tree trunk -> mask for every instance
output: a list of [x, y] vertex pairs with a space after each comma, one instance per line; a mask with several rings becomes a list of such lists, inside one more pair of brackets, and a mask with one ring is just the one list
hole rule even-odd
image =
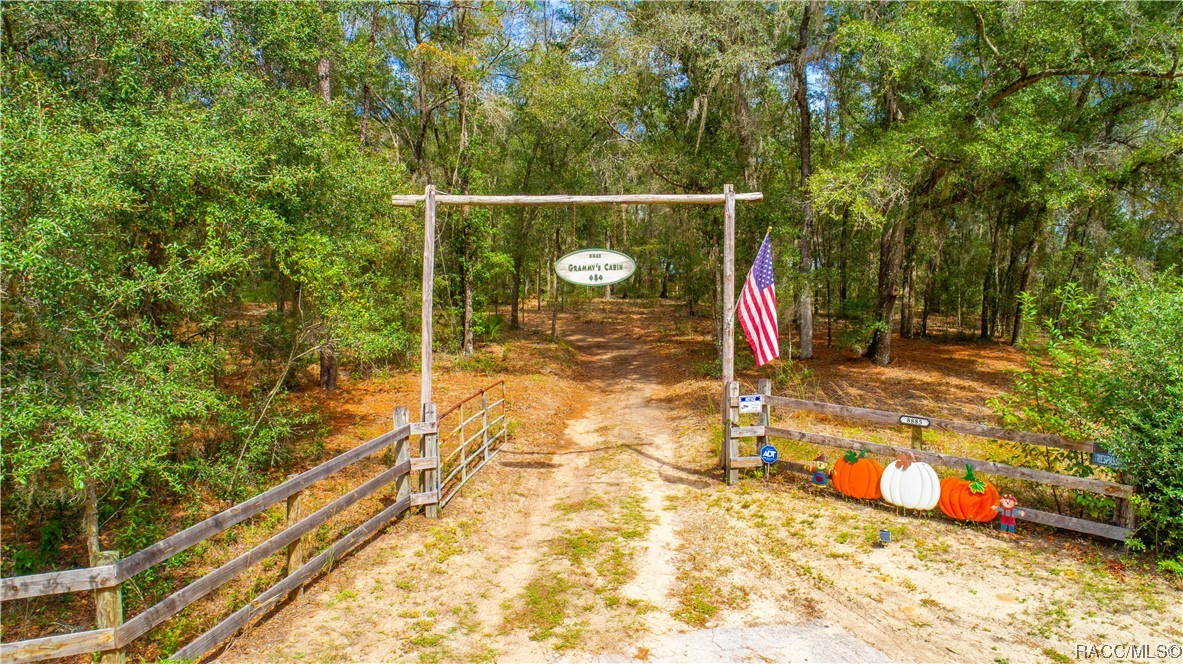
[[1032, 236], [1026, 250], [1026, 257], [1015, 300], [1011, 341], [1012, 346], [1017, 344], [1021, 338], [1023, 330], [1023, 311], [1021, 294], [1027, 292], [1030, 286], [1030, 282], [1038, 255], [1043, 233], [1043, 223], [1044, 213], [1041, 209], [1035, 215], [1032, 232]]
[[275, 283], [275, 294], [276, 312], [282, 314], [285, 310], [285, 292], [287, 280], [283, 272], [277, 269]]
[[906, 234], [905, 249], [903, 263], [903, 300], [901, 308], [900, 336], [904, 338], [910, 338], [914, 337], [915, 271], [915, 259], [917, 239], [915, 229], [915, 220], [911, 220]]
[[[554, 280], [555, 286], [555, 291], [551, 293], [551, 306], [552, 310], [551, 325], [551, 338], [552, 342], [557, 341], [557, 315], [559, 300], [558, 296], [562, 287], [561, 280], [556, 275]], [[556, 226], [554, 238], [554, 255], [557, 257], [561, 255], [560, 234], [560, 229]]]
[[891, 362], [891, 335], [895, 304], [899, 294], [899, 285], [905, 234], [906, 219], [898, 218], [885, 229], [881, 239], [878, 278], [878, 290], [879, 294], [876, 312], [877, 325], [865, 355], [878, 365], [884, 366]]
[[89, 563], [90, 567], [97, 565], [98, 555], [101, 549], [99, 537], [97, 494], [93, 479], [87, 478], [84, 482], [84, 500], [83, 531], [86, 542]]
[[849, 214], [848, 208], [844, 208], [842, 218], [842, 222], [839, 245], [839, 315], [845, 317], [847, 308], [848, 290], [847, 249], [850, 235]]
[[474, 352], [473, 309], [473, 280], [471, 276], [471, 270], [465, 270], [465, 277], [463, 286], [464, 294], [464, 322], [462, 356], [471, 356]]
[[[319, 365], [319, 384], [323, 389], [333, 390], [337, 388], [338, 366], [338, 360], [331, 342], [326, 341], [320, 350]], [[317, 70], [317, 82], [318, 92], [326, 103], [331, 103], [330, 61], [326, 58], [322, 58], [318, 61]]]
[[993, 286], [997, 279], [997, 260], [999, 237], [1003, 220], [1004, 208], [1000, 207], [992, 232], [991, 247], [990, 255], [983, 279], [980, 337], [984, 341], [992, 338], [993, 332], [991, 325], [991, 307]]
[[804, 7], [803, 16], [799, 27], [797, 49], [797, 61], [795, 69], [796, 87], [795, 95], [800, 123], [799, 142], [801, 164], [800, 179], [802, 202], [802, 226], [799, 238], [800, 261], [799, 267], [804, 280], [798, 295], [796, 306], [796, 318], [798, 326], [799, 346], [798, 354], [801, 359], [811, 359], [813, 355], [813, 342], [812, 284], [811, 280], [812, 256], [813, 212], [809, 184], [811, 173], [811, 116], [808, 98], [808, 86], [806, 67], [809, 42], [809, 25], [816, 3], [811, 1]]
[[947, 234], [938, 232], [935, 239], [934, 254], [929, 266], [925, 290], [920, 334], [923, 338], [928, 336], [928, 322], [929, 316], [936, 304], [936, 282], [940, 267], [944, 241]]
[[370, 32], [368, 40], [365, 81], [363, 85], [363, 106], [360, 127], [360, 144], [364, 146], [366, 142], [369, 118], [371, 113], [372, 91], [369, 79], [369, 74], [375, 46], [378, 16], [378, 9], [376, 5], [372, 10]]
[[511, 329], [520, 329], [519, 306], [522, 280], [523, 262], [523, 258], [519, 251], [513, 258], [513, 263], [514, 267], [511, 286], [511, 308], [510, 325]]
[[318, 92], [325, 102], [331, 102], [331, 93], [330, 74], [331, 64], [329, 59], [325, 58], [321, 58], [318, 62], [317, 69], [317, 86]]
[[997, 334], [1001, 333], [1004, 315], [1009, 322], [1009, 315], [1003, 314], [1003, 302], [1017, 302], [1015, 287], [1016, 278], [1015, 273], [1017, 269], [1019, 252], [1018, 222], [1024, 216], [1017, 212], [1012, 221], [1010, 230], [1009, 256], [1006, 270], [1003, 274], [1003, 278], [1000, 284], [996, 286], [995, 302], [992, 314], [992, 333]]
[[319, 365], [320, 369], [319, 378], [320, 387], [327, 390], [334, 390], [337, 388], [338, 368], [338, 360], [332, 343], [326, 342], [320, 350], [319, 359]]

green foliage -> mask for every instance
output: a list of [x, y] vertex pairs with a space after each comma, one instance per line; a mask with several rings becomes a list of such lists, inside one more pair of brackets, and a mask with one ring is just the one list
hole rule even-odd
[[[1101, 309], [1095, 299], [1073, 284], [1059, 290], [1065, 316], [1058, 327], [1053, 320], [1045, 321], [1046, 346], [1033, 350], [1027, 371], [1017, 377], [1012, 393], [993, 402], [1007, 426], [1045, 431], [1099, 441], [1122, 461], [1122, 470], [1139, 489], [1134, 501], [1140, 520], [1137, 536], [1141, 543], [1154, 546], [1163, 558], [1174, 558], [1183, 548], [1183, 471], [1178, 462], [1183, 456], [1183, 281], [1175, 271], [1148, 276], [1123, 263], [1109, 263], [1103, 274], [1108, 293]], [[1096, 471], [1082, 454], [1062, 451], [1028, 452], [1045, 455], [1049, 466], [1084, 476]], [[1111, 506], [1109, 500], [1081, 499], [1081, 506], [1094, 513]], [[1028, 299], [1028, 318], [1035, 320], [1035, 310]]]
[[1108, 448], [1123, 460], [1124, 468], [1139, 487], [1141, 497], [1139, 538], [1155, 545], [1163, 556], [1177, 556], [1183, 549], [1183, 470], [1178, 461], [1183, 458], [1183, 278], [1175, 271], [1144, 277], [1127, 266], [1115, 265], [1105, 274], [1112, 305], [1102, 321], [1101, 337], [1112, 354], [1110, 369], [1103, 375], [1106, 408], [1104, 421], [1111, 433], [1104, 438]]
[[[324, 343], [336, 343], [345, 359], [359, 363], [396, 360], [414, 344], [406, 326], [405, 274], [392, 267], [402, 255], [402, 219], [384, 202], [400, 171], [378, 155], [358, 148], [355, 117], [343, 106], [324, 103], [306, 84], [317, 60], [343, 42], [335, 14], [312, 5], [214, 5], [192, 3], [16, 4], [5, 6], [3, 174], [0, 279], [5, 285], [3, 311], [3, 478], [6, 509], [28, 516], [61, 499], [76, 507], [89, 492], [99, 517], [117, 516], [114, 538], [122, 549], [141, 546], [163, 534], [159, 498], [193, 496], [196, 486], [227, 494], [257, 488], [260, 472], [284, 466], [306, 451], [294, 443], [315, 431], [316, 413], [295, 412], [285, 403], [284, 386], [292, 383], [292, 365]], [[291, 308], [249, 324], [254, 314], [238, 300], [262, 281], [286, 285]]]

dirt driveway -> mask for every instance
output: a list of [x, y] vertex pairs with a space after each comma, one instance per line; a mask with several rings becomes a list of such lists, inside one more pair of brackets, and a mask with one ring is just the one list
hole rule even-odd
[[[833, 497], [794, 480], [745, 480], [739, 487], [724, 487], [716, 475], [714, 382], [686, 377], [686, 356], [674, 323], [658, 311], [624, 307], [563, 317], [562, 336], [577, 360], [568, 377], [521, 375], [511, 378], [510, 400], [524, 412], [512, 442], [433, 523], [417, 516], [397, 525], [220, 654], [226, 661], [888, 661], [1042, 661], [1073, 657], [1077, 644], [1180, 642], [1181, 595], [1158, 577], [1114, 568], [1115, 553], [1097, 544], [1066, 539], [1003, 541], [990, 532]], [[896, 541], [888, 548], [872, 547], [880, 528], [892, 529]], [[551, 421], [553, 428], [528, 426], [530, 419]]]

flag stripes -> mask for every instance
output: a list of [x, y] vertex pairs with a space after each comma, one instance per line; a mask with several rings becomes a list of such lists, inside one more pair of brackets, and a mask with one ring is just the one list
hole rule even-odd
[[779, 334], [777, 314], [777, 304], [772, 264], [770, 236], [766, 234], [741, 292], [737, 309], [739, 321], [755, 357], [756, 366], [760, 366], [779, 356]]

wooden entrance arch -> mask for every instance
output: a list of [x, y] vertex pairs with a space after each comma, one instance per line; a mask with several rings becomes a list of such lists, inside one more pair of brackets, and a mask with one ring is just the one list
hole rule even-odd
[[[733, 185], [726, 184], [722, 194], [633, 194], [611, 195], [458, 195], [437, 192], [433, 185], [427, 185], [423, 195], [393, 195], [391, 201], [393, 206], [412, 207], [422, 202], [425, 208], [421, 325], [421, 382], [420, 411], [422, 423], [433, 424], [437, 421], [432, 393], [432, 353], [433, 325], [432, 321], [436, 208], [440, 205], [481, 206], [561, 206], [630, 204], [683, 205], [724, 205], [723, 299], [724, 313], [721, 392], [723, 439], [720, 457], [726, 481], [732, 484], [737, 478], [737, 469], [732, 467], [731, 460], [735, 456], [729, 434], [731, 421], [737, 418], [735, 395], [727, 393], [734, 383], [735, 219], [737, 201], [758, 202], [763, 200], [762, 192], [735, 193]], [[436, 434], [424, 434], [422, 444], [424, 456], [437, 456], [438, 439]], [[439, 469], [424, 472], [423, 483], [438, 490]], [[429, 505], [426, 511], [428, 517], [438, 516], [438, 505]]]

